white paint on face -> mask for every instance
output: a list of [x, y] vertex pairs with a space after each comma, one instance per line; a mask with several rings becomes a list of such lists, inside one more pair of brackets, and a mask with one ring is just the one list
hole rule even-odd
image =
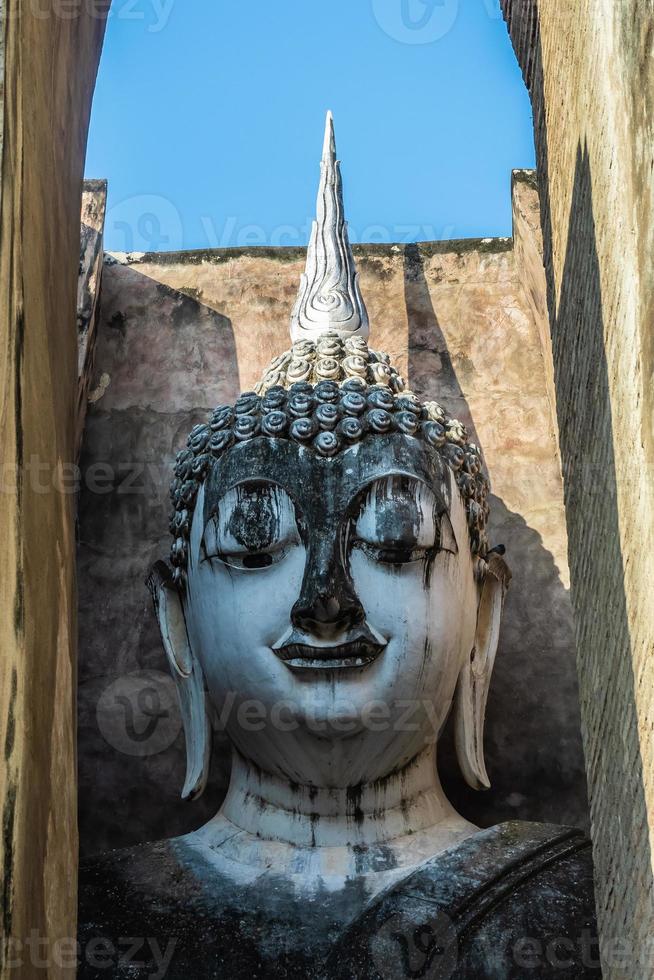
[[376, 781], [404, 766], [436, 739], [451, 705], [459, 671], [474, 645], [477, 598], [464, 509], [451, 474], [451, 515], [442, 514], [433, 491], [415, 478], [395, 477], [378, 481], [363, 494], [356, 517], [349, 524], [347, 539], [349, 573], [371, 631], [387, 643], [382, 655], [364, 669], [293, 672], [272, 650], [292, 629], [291, 612], [301, 593], [307, 556], [293, 502], [282, 488], [252, 484], [231, 489], [219, 503], [217, 515], [203, 528], [204, 488], [197, 502], [191, 536], [186, 613], [193, 650], [202, 662], [213, 703], [239, 753], [264, 771], [307, 786], [344, 787]]
[[376, 663], [370, 679], [378, 689], [385, 691], [390, 713], [390, 725], [370, 747], [377, 767], [393, 771], [403, 765], [426, 745], [435, 742], [449, 712], [461, 665], [472, 649], [476, 622], [477, 591], [474, 581], [465, 516], [458, 494], [454, 492], [451, 517], [439, 507], [436, 497], [426, 485], [405, 479], [391, 478], [372, 487], [357, 522], [350, 563], [354, 586], [368, 616], [389, 640], [384, 656]]
[[405, 476], [394, 475], [374, 482], [365, 495], [355, 523], [353, 541], [370, 557], [377, 561], [396, 566], [429, 559], [433, 552], [440, 549], [456, 554], [457, 548], [448, 514], [443, 509], [431, 489], [425, 484]]
[[202, 545], [202, 560], [213, 562], [217, 561], [233, 569], [254, 571], [267, 568], [285, 559], [291, 550], [301, 545], [293, 503], [287, 493], [280, 487], [263, 484], [248, 484], [237, 486], [226, 493], [221, 502], [217, 514], [210, 519], [205, 529]]

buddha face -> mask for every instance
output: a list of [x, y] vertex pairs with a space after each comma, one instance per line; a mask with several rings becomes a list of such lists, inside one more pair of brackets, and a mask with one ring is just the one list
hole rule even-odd
[[369, 437], [333, 458], [320, 458], [308, 448], [289, 441], [258, 439], [235, 446], [209, 474], [196, 504], [189, 544], [187, 588], [182, 603], [191, 656], [200, 663], [210, 698], [236, 748], [259, 768], [298, 782], [339, 787], [373, 781], [401, 768], [436, 739], [450, 709], [459, 675], [475, 647], [480, 589], [475, 578], [464, 509], [449, 466], [419, 440], [399, 434]]

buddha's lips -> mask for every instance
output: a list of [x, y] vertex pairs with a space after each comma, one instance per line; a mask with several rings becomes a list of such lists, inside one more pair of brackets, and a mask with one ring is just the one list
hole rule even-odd
[[365, 638], [360, 637], [338, 645], [330, 646], [315, 646], [302, 643], [292, 642], [274, 650], [275, 654], [290, 668], [299, 669], [336, 669], [366, 667], [379, 657], [386, 647]]

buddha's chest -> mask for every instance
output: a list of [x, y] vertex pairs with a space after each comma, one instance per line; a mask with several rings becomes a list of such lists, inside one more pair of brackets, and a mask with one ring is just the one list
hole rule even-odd
[[337, 887], [316, 883], [298, 890], [296, 882], [271, 870], [263, 874], [238, 873], [225, 862], [194, 854], [187, 855], [164, 843], [136, 850], [126, 862], [111, 854], [83, 866], [80, 879], [80, 978], [115, 976], [117, 980], [165, 976], [167, 980], [194, 980], [198, 978], [309, 978], [322, 976], [321, 966], [346, 930], [366, 906], [369, 895], [362, 880]]
[[449, 980], [524, 980], [525, 971], [518, 957], [528, 935], [542, 953], [537, 976], [554, 980], [577, 980], [599, 976], [599, 965], [593, 953], [596, 936], [590, 844], [577, 830], [528, 824], [504, 824], [478, 834], [399, 877], [392, 886], [372, 896], [365, 876], [351, 878], [342, 888], [319, 886], [297, 891], [296, 883], [271, 866], [265, 873], [252, 872], [177, 840], [104, 855], [82, 866], [80, 878], [80, 978], [196, 980], [254, 978], [289, 980], [376, 980], [380, 977], [447, 976]]

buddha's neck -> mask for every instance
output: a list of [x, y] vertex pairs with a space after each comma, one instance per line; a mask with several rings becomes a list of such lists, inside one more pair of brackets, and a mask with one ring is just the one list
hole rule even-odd
[[408, 838], [418, 845], [417, 837], [453, 833], [458, 839], [475, 829], [458, 815], [444, 795], [437, 773], [434, 747], [430, 747], [402, 770], [374, 783], [346, 789], [296, 785], [260, 771], [235, 752], [233, 762], [231, 779], [226, 799], [214, 824], [216, 830], [227, 821], [236, 831], [256, 838], [262, 845], [266, 842], [302, 849], [341, 848], [358, 850], [382, 845], [402, 848], [402, 842]]

